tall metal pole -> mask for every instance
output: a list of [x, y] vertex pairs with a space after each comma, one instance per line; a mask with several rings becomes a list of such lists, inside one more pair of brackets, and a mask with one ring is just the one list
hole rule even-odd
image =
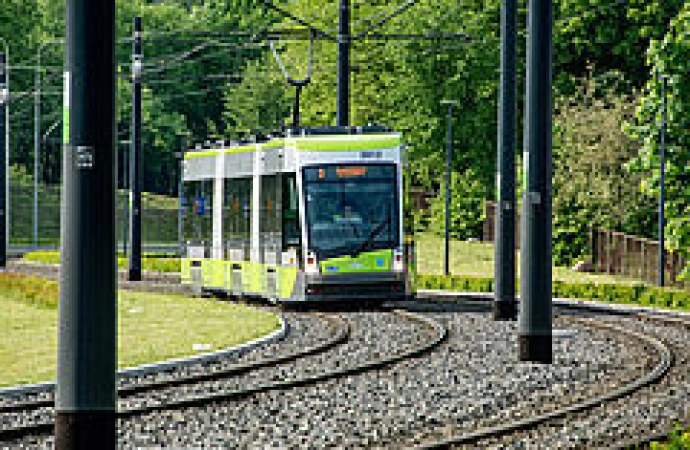
[[39, 219], [38, 208], [38, 176], [39, 156], [41, 144], [41, 140], [40, 131], [41, 127], [40, 118], [41, 112], [40, 108], [41, 96], [41, 46], [38, 51], [37, 66], [35, 77], [34, 108], [34, 141], [33, 194], [33, 246], [38, 247], [38, 223]]
[[449, 276], [450, 272], [449, 262], [450, 256], [450, 208], [451, 186], [451, 177], [452, 155], [453, 151], [452, 144], [452, 106], [458, 102], [448, 100], [443, 100], [441, 103], [448, 106], [447, 128], [447, 141], [445, 187], [445, 229], [444, 274]]
[[350, 122], [349, 113], [350, 87], [350, 41], [351, 37], [350, 28], [350, 0], [340, 0], [339, 17], [338, 52], [338, 67], [337, 72], [338, 80], [337, 103], [337, 126], [349, 126]]
[[[5, 145], [5, 152], [0, 151], [0, 186], [6, 186], [8, 177], [7, 166], [7, 159], [9, 136], [9, 95], [7, 69], [7, 57], [6, 53], [0, 53], [0, 106], [4, 105], [4, 109], [0, 109], [0, 135], [3, 136]], [[6, 213], [7, 193], [3, 187], [0, 193], [0, 229], [3, 235], [0, 239], [0, 267], [5, 267], [7, 262], [7, 217]]]
[[5, 49], [5, 55], [7, 64], [5, 68], [5, 75], [6, 79], [5, 86], [6, 95], [5, 112], [5, 162], [3, 168], [5, 174], [4, 191], [4, 207], [5, 225], [3, 228], [4, 235], [5, 257], [6, 259], [6, 251], [9, 247], [11, 227], [10, 173], [9, 169], [10, 159], [10, 106], [10, 72], [9, 65], [10, 59], [9, 46], [5, 40], [1, 38]]
[[114, 449], [116, 444], [117, 309], [115, 203], [116, 183], [115, 132], [115, 0], [66, 0], [67, 67], [65, 72], [63, 178], [61, 242], [61, 280], [59, 312], [58, 367], [56, 406], [55, 449]]
[[501, 70], [498, 127], [498, 146], [497, 197], [495, 223], [495, 260], [494, 264], [495, 298], [493, 306], [493, 315], [495, 320], [515, 320], [517, 315], [517, 303], [515, 297], [515, 177], [516, 113], [517, 103], [516, 99], [517, 9], [517, 0], [503, 0], [501, 19]]
[[124, 174], [122, 178], [123, 180], [123, 210], [122, 225], [123, 251], [124, 255], [128, 255], [129, 213], [129, 209], [130, 193], [128, 180], [129, 174], [128, 160], [131, 149], [131, 141], [126, 142], [130, 147], [127, 151], [123, 151], [122, 158], [123, 156], [123, 168], [122, 173]]
[[177, 187], [178, 193], [178, 252], [181, 258], [184, 252], [183, 243], [183, 232], [184, 210], [184, 206], [185, 200], [183, 191], [184, 159], [184, 146], [176, 156], [178, 160], [178, 185]]
[[141, 196], [142, 170], [140, 150], [141, 136], [141, 84], [142, 50], [141, 34], [142, 28], [141, 17], [134, 17], [134, 33], [132, 75], [132, 126], [131, 151], [129, 163], [130, 175], [130, 224], [129, 228], [130, 238], [129, 270], [128, 277], [129, 281], [138, 281], [142, 279], [141, 268]]
[[658, 283], [661, 288], [665, 285], [665, 229], [664, 231], [665, 222], [665, 141], [667, 114], [667, 77], [661, 74], [662, 104], [662, 113], [660, 135], [660, 182], [659, 205], [658, 233], [659, 237], [658, 270]]
[[552, 0], [530, 0], [529, 5], [528, 45], [527, 50], [526, 141], [524, 155], [524, 178], [521, 244], [521, 308], [519, 320], [519, 360], [552, 363], [552, 326], [551, 273], [552, 257], [551, 238], [552, 234], [551, 199], [552, 95]]

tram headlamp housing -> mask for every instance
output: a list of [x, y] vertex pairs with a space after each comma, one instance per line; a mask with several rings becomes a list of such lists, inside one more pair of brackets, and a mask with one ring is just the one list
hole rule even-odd
[[320, 272], [316, 255], [314, 252], [308, 251], [305, 258], [305, 273], [312, 275], [319, 274]]
[[393, 262], [392, 267], [394, 272], [403, 272], [404, 268], [404, 262], [403, 253], [402, 249], [395, 249], [393, 252]]

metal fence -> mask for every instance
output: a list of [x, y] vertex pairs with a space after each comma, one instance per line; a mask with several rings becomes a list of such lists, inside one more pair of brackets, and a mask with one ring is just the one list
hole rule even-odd
[[[10, 238], [9, 242], [11, 247], [59, 247], [60, 236], [61, 186], [57, 184], [49, 185], [39, 184], [37, 209], [35, 205], [33, 186], [19, 185], [10, 187]], [[178, 244], [178, 199], [174, 197], [143, 193], [142, 230], [142, 244], [148, 248], [168, 248], [175, 250]], [[124, 205], [129, 195], [123, 190], [117, 190], [116, 221], [117, 240], [120, 248], [128, 245], [126, 235], [128, 229]]]

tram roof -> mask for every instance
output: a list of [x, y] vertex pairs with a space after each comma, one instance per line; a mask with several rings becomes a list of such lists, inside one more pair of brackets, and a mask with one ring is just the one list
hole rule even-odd
[[320, 127], [316, 128], [304, 128], [290, 129], [278, 136], [263, 136], [256, 138], [254, 142], [240, 142], [222, 141], [204, 146], [199, 146], [185, 153], [184, 159], [211, 157], [223, 153], [229, 154], [253, 152], [259, 149], [264, 151], [284, 147], [293, 148], [299, 151], [336, 151], [340, 152], [349, 151], [362, 151], [398, 147], [401, 143], [401, 135], [383, 127]]

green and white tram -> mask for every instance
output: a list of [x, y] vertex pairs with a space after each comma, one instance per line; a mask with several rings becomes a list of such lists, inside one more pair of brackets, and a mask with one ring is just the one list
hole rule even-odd
[[379, 127], [338, 127], [334, 128], [302, 128], [289, 131], [283, 136], [235, 144], [223, 143], [185, 153], [183, 165], [182, 281], [200, 290], [223, 292], [234, 296], [257, 297], [285, 303], [357, 299], [372, 301], [399, 300], [413, 295], [415, 287], [414, 248], [410, 225], [403, 212], [405, 199], [404, 150], [400, 135]]

